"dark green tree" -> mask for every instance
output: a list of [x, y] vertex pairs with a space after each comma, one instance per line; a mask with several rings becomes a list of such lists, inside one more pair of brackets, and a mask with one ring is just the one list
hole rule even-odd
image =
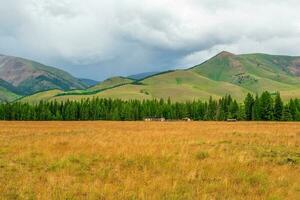
[[238, 104], [236, 100], [232, 101], [231, 102], [229, 108], [229, 118], [238, 119], [239, 113], [239, 108]]
[[292, 117], [292, 120], [296, 120], [297, 109], [295, 101], [292, 99], [289, 101], [289, 107], [290, 113]]
[[263, 120], [267, 121], [272, 120], [273, 116], [273, 101], [270, 93], [266, 91], [267, 92], [263, 92], [260, 98], [260, 119]]
[[256, 95], [253, 106], [252, 111], [252, 119], [257, 121], [261, 120], [261, 116], [260, 103], [260, 99], [258, 95]]
[[282, 119], [284, 121], [292, 121], [292, 116], [290, 111], [290, 107], [287, 105], [285, 105], [283, 110]]
[[252, 95], [253, 94], [248, 93], [244, 101], [245, 118], [245, 119], [249, 121], [253, 119], [254, 116], [253, 115], [254, 110], [253, 109], [255, 101]]
[[274, 109], [274, 120], [280, 121], [282, 119], [283, 107], [283, 103], [280, 96], [280, 93], [277, 93], [275, 98]]
[[276, 95], [274, 107], [270, 93], [266, 92], [259, 97], [257, 95], [255, 99], [249, 94], [245, 99], [244, 104], [240, 104], [229, 95], [227, 95], [217, 101], [210, 98], [208, 102], [203, 102], [199, 100], [190, 102], [173, 102], [169, 99], [166, 101], [162, 99], [145, 100], [141, 101], [135, 100], [130, 100], [126, 101], [118, 99], [101, 99], [97, 98], [91, 99], [86, 99], [81, 101], [51, 102], [44, 102], [42, 101], [37, 104], [31, 104], [18, 102], [10, 103], [4, 103], [0, 104], [0, 120], [141, 120], [150, 117], [164, 117], [171, 120], [180, 120], [183, 118], [188, 117], [194, 120], [225, 120], [229, 118], [236, 118], [240, 120], [268, 120], [274, 119], [277, 120], [300, 120], [300, 101], [297, 99], [290, 100], [287, 104], [284, 105], [279, 94]]

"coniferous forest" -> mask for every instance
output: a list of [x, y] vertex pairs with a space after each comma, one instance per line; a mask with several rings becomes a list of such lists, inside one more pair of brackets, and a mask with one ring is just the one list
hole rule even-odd
[[78, 101], [74, 101], [58, 102], [54, 101], [50, 102], [41, 102], [35, 105], [20, 102], [0, 104], [0, 120], [52, 120], [114, 120], [127, 121], [142, 120], [146, 118], [164, 118], [168, 120], [180, 120], [184, 118], [189, 118], [193, 120], [210, 120], [223, 121], [228, 119], [232, 119], [252, 121], [300, 121], [300, 99], [292, 99], [285, 103], [282, 100], [279, 93], [273, 94], [264, 91], [260, 96], [256, 95], [248, 94], [243, 103], [239, 103], [229, 95], [217, 100], [210, 98], [209, 101], [195, 101], [182, 103], [176, 102], [171, 102], [171, 100], [145, 100], [141, 101], [137, 100], [122, 101], [124, 100], [102, 99], [97, 98]]

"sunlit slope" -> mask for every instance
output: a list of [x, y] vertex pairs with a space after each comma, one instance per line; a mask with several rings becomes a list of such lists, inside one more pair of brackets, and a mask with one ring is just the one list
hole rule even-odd
[[171, 99], [185, 101], [183, 100], [203, 99], [207, 99], [211, 96], [217, 98], [222, 96], [225, 94], [231, 94], [234, 98], [239, 98], [241, 94], [246, 94], [248, 91], [232, 84], [220, 81], [220, 82], [212, 80], [190, 71], [180, 70], [172, 72], [163, 74], [158, 76], [154, 76], [141, 82], [145, 85], [145, 90], [149, 92], [153, 97], [158, 98], [162, 97], [166, 98], [170, 97]]
[[55, 89], [53, 90], [52, 90], [41, 92], [28, 96], [24, 97], [19, 100], [21, 102], [34, 103], [32, 104], [38, 103], [42, 100], [45, 101], [49, 101], [53, 100], [56, 95], [63, 93], [63, 92], [64, 91]]
[[67, 96], [86, 95], [93, 95], [100, 92], [124, 85], [131, 83], [133, 83], [135, 80], [124, 77], [114, 77], [107, 79], [91, 87], [84, 90], [75, 90], [65, 91], [57, 95], [62, 96]]

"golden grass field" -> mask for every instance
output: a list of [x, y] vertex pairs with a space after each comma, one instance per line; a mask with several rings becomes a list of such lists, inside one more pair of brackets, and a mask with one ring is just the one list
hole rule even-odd
[[219, 122], [0, 122], [0, 199], [152, 199], [266, 199], [270, 200], [289, 199], [300, 199], [300, 123], [291, 123], [239, 122], [235, 123]]

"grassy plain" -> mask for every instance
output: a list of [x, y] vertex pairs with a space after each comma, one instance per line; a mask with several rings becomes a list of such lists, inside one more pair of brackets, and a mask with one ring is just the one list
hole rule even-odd
[[236, 123], [218, 122], [0, 122], [0, 199], [185, 199], [267, 199], [271, 200], [288, 199], [300, 199], [300, 123], [290, 123], [240, 122]]

